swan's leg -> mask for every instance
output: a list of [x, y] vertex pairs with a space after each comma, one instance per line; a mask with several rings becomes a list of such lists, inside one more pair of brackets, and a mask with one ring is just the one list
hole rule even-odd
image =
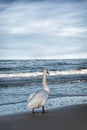
[[32, 113], [34, 113], [34, 107], [32, 110]]
[[44, 107], [42, 107], [42, 113], [46, 112], [44, 111]]

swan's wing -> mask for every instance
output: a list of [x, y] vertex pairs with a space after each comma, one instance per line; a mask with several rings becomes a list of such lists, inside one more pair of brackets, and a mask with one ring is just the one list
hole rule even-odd
[[40, 107], [42, 105], [40, 104], [45, 104], [45, 103], [47, 99], [47, 93], [43, 90], [44, 91], [40, 91], [33, 93], [30, 97], [30, 99], [27, 105], [29, 105], [27, 106], [33, 108], [36, 107]]
[[30, 101], [34, 96], [36, 93], [37, 92], [34, 92], [30, 94], [28, 98], [28, 101], [26, 102], [30, 102]]

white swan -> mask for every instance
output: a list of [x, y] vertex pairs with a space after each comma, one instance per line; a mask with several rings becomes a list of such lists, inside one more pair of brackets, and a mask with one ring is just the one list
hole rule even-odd
[[48, 69], [45, 69], [43, 72], [43, 78], [42, 82], [44, 89], [40, 90], [29, 95], [27, 106], [28, 108], [32, 108], [32, 112], [34, 113], [34, 109], [37, 108], [38, 108], [42, 107], [42, 111], [44, 114], [44, 107], [47, 101], [49, 94], [50, 91], [47, 85], [46, 80], [46, 74], [48, 73], [49, 75]]

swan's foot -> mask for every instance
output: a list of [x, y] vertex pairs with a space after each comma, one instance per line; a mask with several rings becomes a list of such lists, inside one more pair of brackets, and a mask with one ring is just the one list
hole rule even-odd
[[46, 112], [45, 111], [43, 106], [42, 109], [42, 113]]
[[34, 107], [32, 110], [33, 115], [35, 112], [34, 111]]

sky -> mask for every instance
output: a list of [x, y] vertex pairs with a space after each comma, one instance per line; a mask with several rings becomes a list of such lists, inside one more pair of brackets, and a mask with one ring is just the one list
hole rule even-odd
[[0, 59], [70, 59], [87, 58], [87, 0], [0, 0]]

